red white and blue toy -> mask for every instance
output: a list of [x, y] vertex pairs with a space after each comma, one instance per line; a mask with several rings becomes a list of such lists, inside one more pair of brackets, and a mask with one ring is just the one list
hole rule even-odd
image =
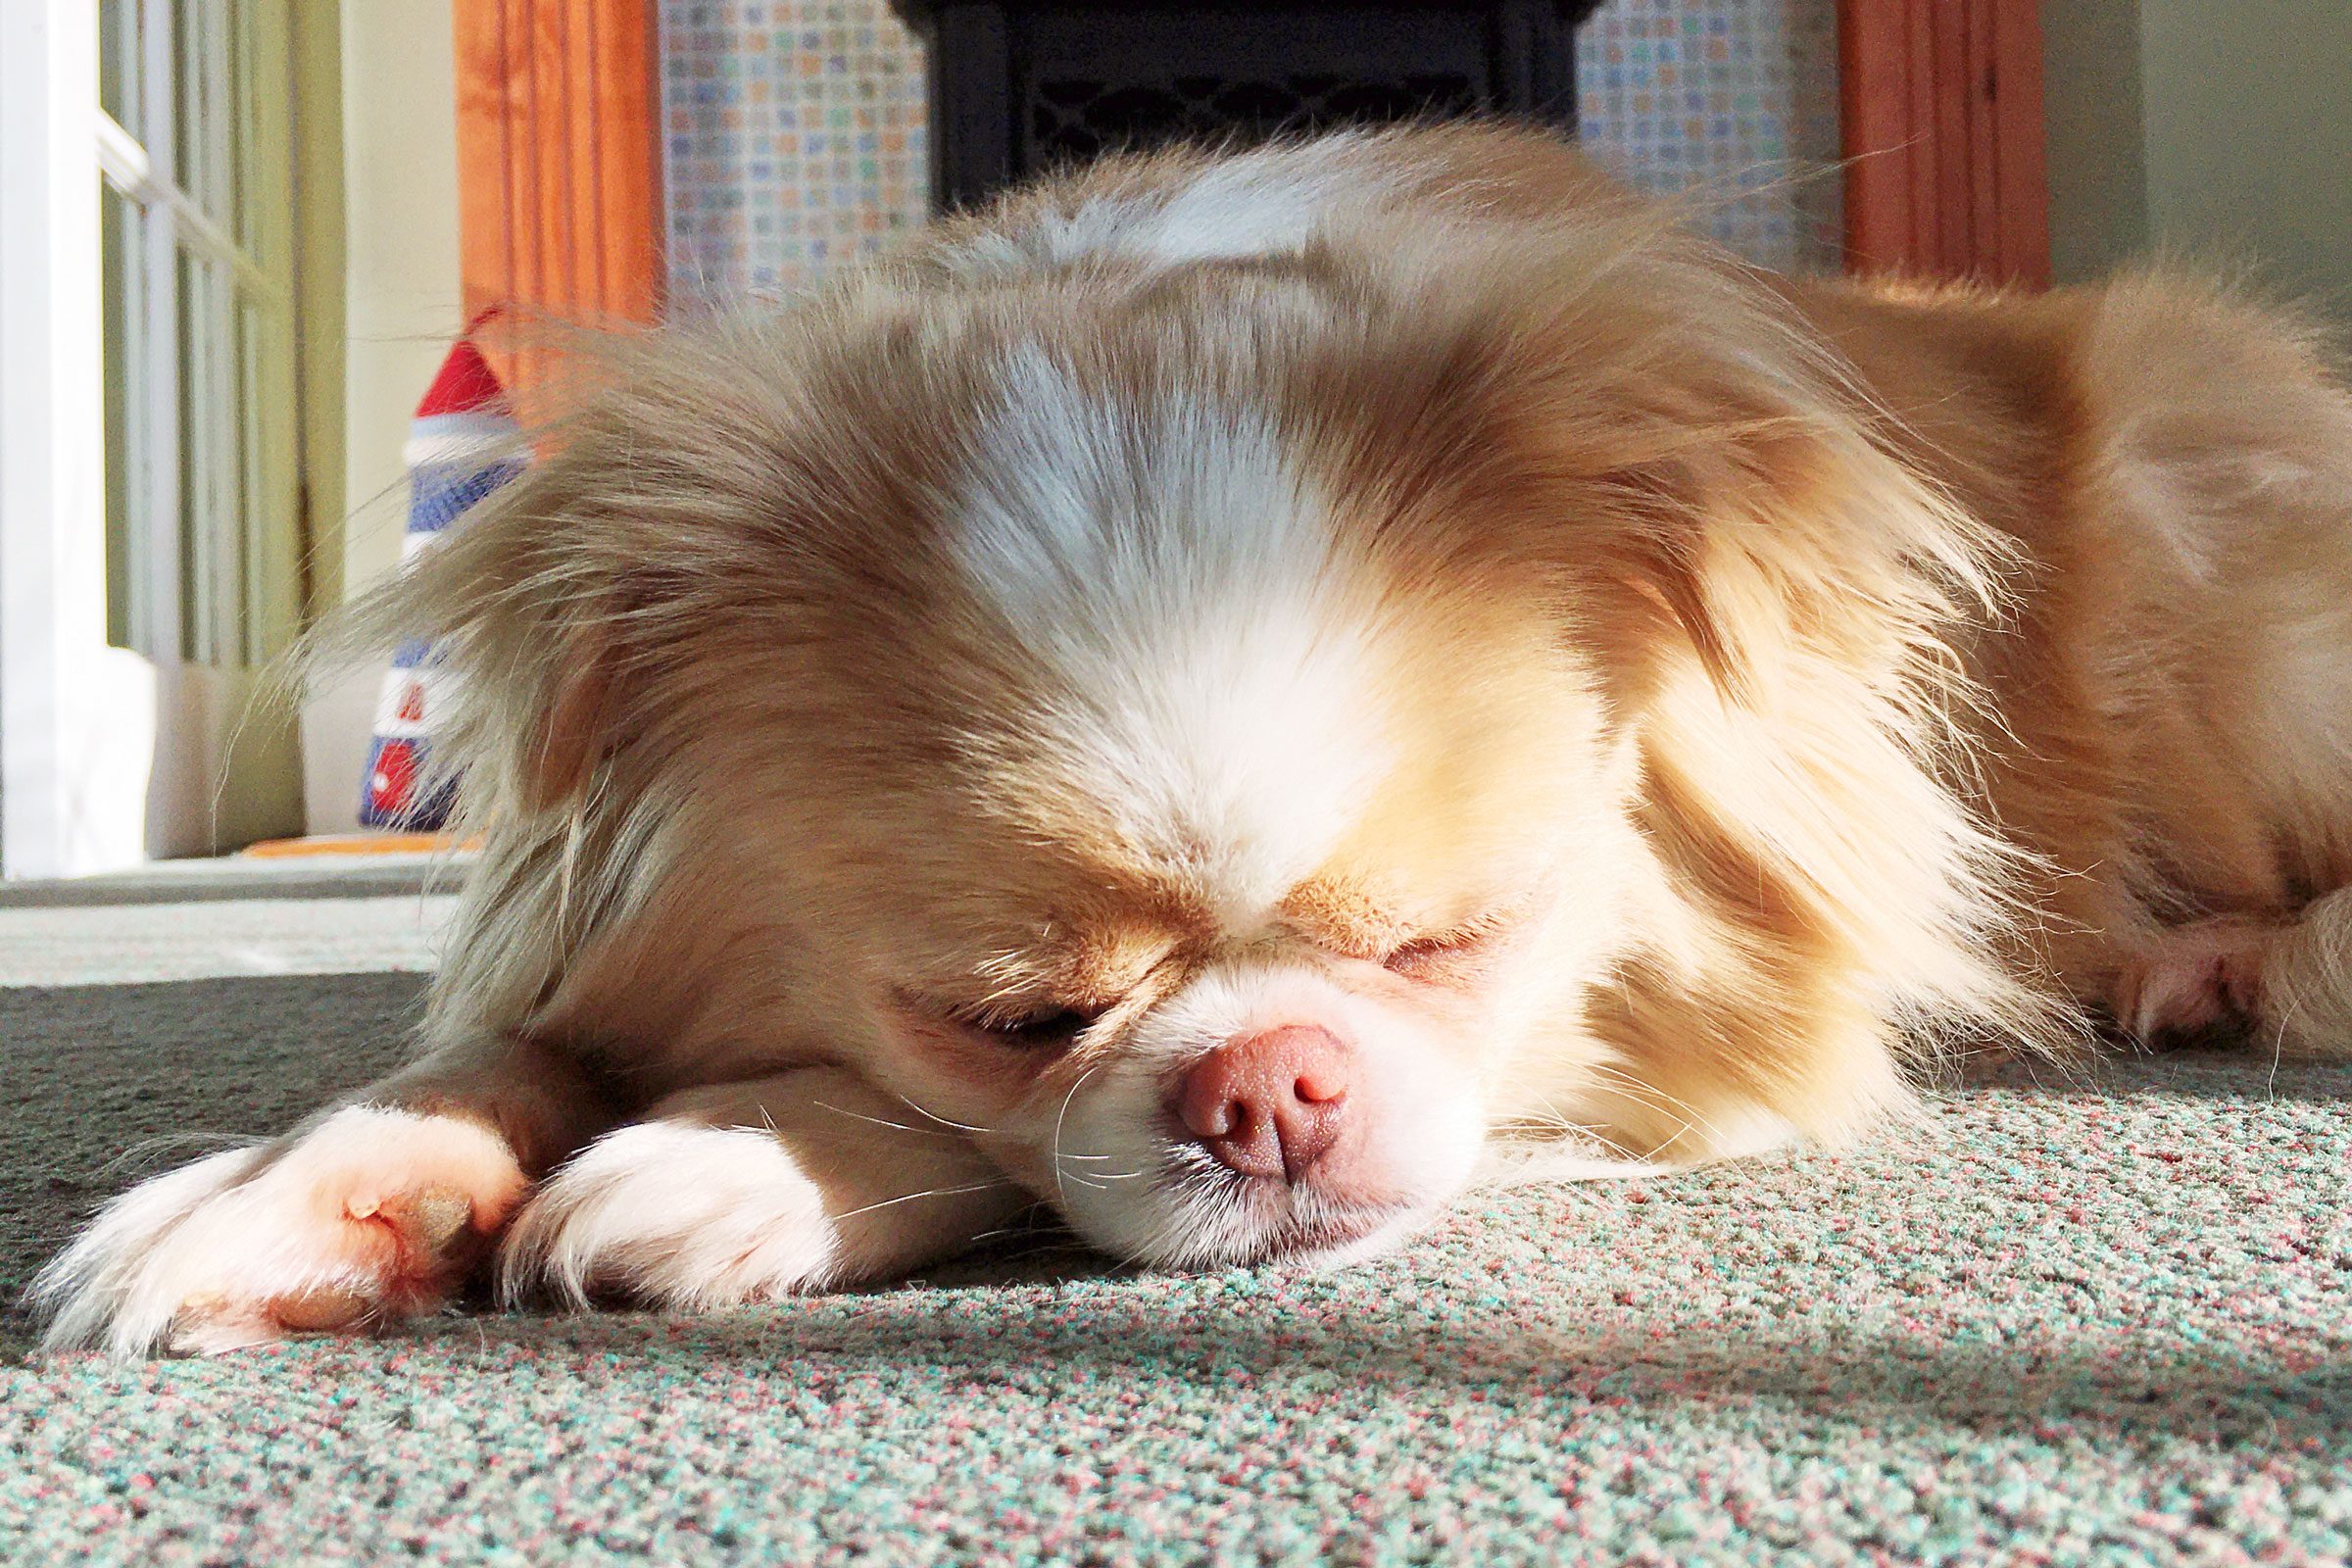
[[[453, 348], [416, 414], [403, 455], [411, 476], [412, 498], [403, 544], [404, 564], [431, 547], [466, 511], [520, 470], [518, 432], [503, 387], [469, 335], [480, 320]], [[453, 804], [454, 780], [434, 777], [428, 765], [431, 727], [447, 701], [447, 678], [427, 644], [416, 640], [398, 648], [380, 693], [361, 800], [360, 820], [366, 826], [427, 832], [445, 826]]]

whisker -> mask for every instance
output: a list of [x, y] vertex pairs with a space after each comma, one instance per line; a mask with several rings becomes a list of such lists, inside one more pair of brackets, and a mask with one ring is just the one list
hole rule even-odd
[[890, 1128], [917, 1136], [945, 1136], [932, 1130], [848, 1109], [825, 1102], [811, 1100], [810, 1104], [849, 1118]]
[[1723, 1136], [1722, 1132], [1690, 1102], [1610, 1063], [1596, 1062], [1590, 1064], [1592, 1071], [1611, 1076], [1622, 1089], [1636, 1090], [1656, 1098], [1664, 1106], [1690, 1118], [1691, 1122], [1720, 1140]]
[[1636, 1105], [1654, 1112], [1671, 1114], [1672, 1108], [1638, 1083], [1630, 1082], [1610, 1082], [1603, 1079], [1602, 1086], [1605, 1092], [1630, 1102]]
[[1103, 1064], [1099, 1062], [1084, 1071], [1073, 1083], [1056, 1116], [1052, 1149], [1052, 1156], [1056, 1180], [1057, 1198], [1066, 1199], [1065, 1175], [1060, 1149], [1064, 1125], [1068, 1111], [1081, 1088]]
[[1660, 1152], [1681, 1139], [1690, 1130], [1691, 1124], [1686, 1121], [1673, 1133], [1657, 1145], [1646, 1154], [1639, 1157], [1645, 1163], [1654, 1158]]
[[1534, 1097], [1555, 1118], [1551, 1124], [1557, 1130], [1575, 1133], [1591, 1139], [1616, 1154], [1629, 1160], [1642, 1161], [1643, 1157], [1635, 1154], [1629, 1148], [1595, 1127], [1571, 1120], [1548, 1098], [1540, 1092], [1531, 1090]]
[[993, 1180], [986, 1182], [958, 1187], [926, 1190], [877, 1201], [831, 1216], [836, 1222], [901, 1203], [931, 1198], [962, 1195], [994, 1190], [1010, 1185], [1004, 1181]]
[[1699, 1115], [1690, 1102], [1614, 1063], [1606, 1062], [1592, 1063], [1592, 1068], [1613, 1082], [1637, 1089], [1690, 1113], [1696, 1119]]
[[92, 1177], [112, 1177], [163, 1154], [197, 1148], [223, 1150], [256, 1146], [252, 1140], [232, 1135], [192, 1132], [160, 1135], [139, 1141], [122, 1149], [96, 1168]]
[[912, 1109], [925, 1118], [962, 1132], [979, 1135], [993, 1135], [994, 1129], [961, 1123], [940, 1115], [930, 1110], [904, 1094], [899, 1094], [899, 1098]]

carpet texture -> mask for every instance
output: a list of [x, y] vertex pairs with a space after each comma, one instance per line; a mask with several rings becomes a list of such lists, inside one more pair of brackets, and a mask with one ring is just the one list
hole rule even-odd
[[[2343, 1563], [2352, 1537], [2352, 1071], [2204, 1053], [2114, 1065], [2097, 1084], [2007, 1073], [1952, 1089], [1918, 1133], [1843, 1156], [1784, 1156], [1642, 1184], [1521, 1191], [1481, 1199], [1396, 1257], [1325, 1277], [1244, 1270], [1187, 1279], [1120, 1275], [1043, 1234], [912, 1286], [706, 1318], [448, 1315], [387, 1341], [315, 1343], [215, 1362], [24, 1358], [29, 1325], [13, 1317], [0, 1381], [0, 1562], [1507, 1562]], [[0, 1288], [13, 1293], [88, 1204], [211, 1135], [267, 1131], [391, 1058], [419, 978], [381, 973], [0, 992]], [[122, 1148], [160, 1136], [184, 1148], [118, 1162]]]

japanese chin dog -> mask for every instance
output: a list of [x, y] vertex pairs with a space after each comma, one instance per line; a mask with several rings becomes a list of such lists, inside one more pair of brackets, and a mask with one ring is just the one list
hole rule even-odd
[[2265, 1050], [2330, 1051], [2352, 1035], [2352, 400], [2300, 326], [2209, 284], [2161, 274], [2046, 294], [1778, 277], [1740, 264], [1539, 132], [1469, 125], [1112, 161], [940, 224], [788, 308], [674, 325], [629, 347], [522, 476], [355, 615], [343, 639], [435, 638], [463, 702], [444, 737], [481, 851], [411, 1066], [278, 1138], [154, 1178], [111, 1203], [39, 1282], [55, 1347], [209, 1351], [413, 1317], [486, 1268], [512, 1293], [710, 1309], [891, 1276], [957, 1252], [1041, 1201], [1102, 1252], [1172, 1269], [1375, 1254], [1480, 1182], [1635, 1173], [1900, 1129], [1938, 1060], [1971, 1044], [2063, 1052], [2104, 1017], [2138, 1040], [2235, 1024]]

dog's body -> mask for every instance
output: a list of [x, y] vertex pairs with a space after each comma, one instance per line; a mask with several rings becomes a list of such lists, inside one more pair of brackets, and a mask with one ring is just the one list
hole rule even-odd
[[415, 1067], [266, 1149], [218, 1155], [128, 1194], [45, 1277], [59, 1344], [208, 1348], [397, 1317], [434, 1303], [494, 1244], [508, 1279], [710, 1305], [888, 1274], [961, 1249], [1041, 1198], [1105, 1250], [1177, 1265], [1375, 1249], [1503, 1165], [1561, 1176], [1640, 1170], [1861, 1131], [1902, 1112], [1922, 1054], [1969, 1040], [2062, 1050], [2087, 1008], [2144, 1037], [2243, 1015], [2264, 1049], [2323, 1050], [2352, 1038], [2352, 403], [2288, 325], [2204, 287], [2153, 279], [2032, 298], [1770, 279], [1735, 266], [1538, 135], [1446, 128], [1109, 165], [950, 224], [782, 317], [668, 332], [565, 432], [560, 449], [364, 616], [366, 628], [445, 638], [469, 699], [452, 745], [487, 841]]

